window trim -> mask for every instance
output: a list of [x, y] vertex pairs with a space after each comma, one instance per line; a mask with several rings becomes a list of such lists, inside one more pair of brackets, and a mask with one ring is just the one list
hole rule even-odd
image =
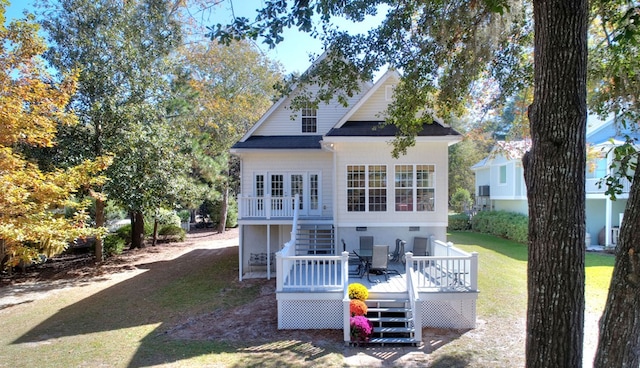
[[[507, 185], [508, 179], [507, 167], [508, 165], [507, 164], [503, 164], [503, 165], [498, 166], [498, 185]], [[504, 181], [502, 181], [503, 177], [502, 178], [503, 174], [502, 170], [504, 169]]]
[[[389, 204], [389, 168], [387, 164], [347, 164], [345, 167], [345, 183], [346, 207], [345, 209], [347, 213], [379, 213], [388, 212]], [[364, 179], [363, 177], [364, 186], [354, 187], [350, 186], [350, 167], [364, 167]], [[384, 177], [383, 186], [379, 187], [374, 187], [370, 186], [370, 168], [372, 167], [384, 168]], [[363, 210], [354, 210], [349, 208], [355, 206], [350, 204], [350, 190], [363, 190], [364, 204], [358, 203], [358, 207], [363, 206]], [[384, 203], [371, 203], [371, 190], [384, 190]], [[385, 209], [376, 210], [372, 210], [372, 206], [381, 206]]]
[[316, 108], [310, 107], [303, 107], [301, 110], [301, 133], [306, 134], [313, 134], [317, 133], [318, 129], [318, 112]]
[[[395, 213], [436, 213], [436, 180], [437, 166], [434, 164], [424, 163], [410, 164], [398, 164], [394, 165], [393, 180], [394, 180], [393, 197], [394, 198], [393, 209]], [[433, 194], [433, 204], [431, 209], [425, 209], [423, 210], [419, 209], [418, 196], [418, 189], [427, 190], [431, 190]], [[398, 166], [411, 167], [411, 185], [405, 187], [396, 185], [397, 181], [396, 176], [398, 173]], [[410, 209], [404, 210], [398, 209], [398, 203], [395, 198], [398, 198], [397, 190], [411, 190], [411, 198]], [[430, 182], [431, 186], [418, 186], [418, 174], [417, 170], [419, 166], [428, 166], [432, 168]]]

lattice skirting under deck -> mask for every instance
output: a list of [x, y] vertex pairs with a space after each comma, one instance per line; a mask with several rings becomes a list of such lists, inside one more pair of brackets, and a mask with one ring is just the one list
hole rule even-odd
[[343, 305], [342, 300], [278, 300], [278, 329], [343, 329]]
[[476, 327], [476, 301], [474, 297], [473, 299], [449, 300], [423, 300], [422, 309], [422, 323], [423, 327], [429, 327], [451, 329], [471, 329]]

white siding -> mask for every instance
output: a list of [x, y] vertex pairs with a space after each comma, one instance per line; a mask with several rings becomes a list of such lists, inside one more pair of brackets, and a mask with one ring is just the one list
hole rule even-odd
[[358, 109], [348, 120], [351, 121], [379, 121], [384, 120], [384, 116], [380, 115], [386, 110], [387, 106], [390, 102], [386, 100], [385, 95], [386, 85], [394, 85], [396, 81], [391, 78], [387, 82], [386, 84], [381, 86], [371, 95], [367, 101], [362, 104]]
[[[337, 218], [334, 218], [338, 226], [441, 226], [447, 224], [448, 200], [448, 158], [447, 143], [417, 143], [417, 146], [409, 149], [408, 154], [397, 159], [393, 159], [390, 154], [392, 147], [385, 143], [358, 143], [350, 142], [334, 144], [334, 149], [337, 153], [336, 172], [336, 202], [338, 207], [336, 212]], [[395, 212], [394, 177], [394, 166], [398, 164], [426, 165], [435, 165], [435, 212]], [[347, 212], [346, 203], [346, 171], [347, 165], [387, 165], [387, 212]]]
[[321, 176], [321, 202], [322, 216], [332, 216], [332, 201], [333, 155], [329, 152], [317, 150], [293, 150], [283, 151], [264, 151], [253, 153], [242, 153], [242, 160], [241, 187], [241, 194], [247, 196], [253, 196], [254, 174], [259, 173], [266, 174], [270, 172], [288, 173], [305, 172], [314, 172], [319, 171]]
[[[302, 133], [301, 128], [301, 111], [294, 111], [290, 109], [290, 98], [286, 99], [279, 109], [273, 112], [261, 126], [257, 128], [253, 135], [263, 136], [276, 135], [324, 135], [344, 116], [351, 106], [357, 102], [364, 92], [353, 96], [349, 101], [349, 106], [345, 107], [334, 101], [329, 104], [320, 103], [317, 112], [317, 133]], [[310, 88], [311, 92], [317, 90], [317, 88]], [[293, 120], [292, 115], [296, 115]]]

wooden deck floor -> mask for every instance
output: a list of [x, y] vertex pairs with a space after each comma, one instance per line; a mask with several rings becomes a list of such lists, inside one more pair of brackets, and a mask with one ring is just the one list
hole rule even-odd
[[371, 283], [368, 279], [366, 273], [362, 278], [351, 276], [349, 278], [349, 284], [356, 283], [360, 283], [367, 287], [370, 292], [406, 292], [406, 279], [405, 268], [403, 264], [393, 262], [388, 265], [392, 269], [398, 271], [399, 274], [394, 273], [390, 273], [388, 280], [385, 280], [385, 276], [372, 274], [370, 275]]

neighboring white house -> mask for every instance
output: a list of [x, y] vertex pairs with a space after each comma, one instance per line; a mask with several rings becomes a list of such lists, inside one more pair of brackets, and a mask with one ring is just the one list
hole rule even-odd
[[[594, 121], [588, 125], [586, 138], [589, 151], [586, 172], [586, 217], [587, 241], [591, 245], [616, 245], [619, 228], [628, 197], [629, 183], [625, 185], [623, 192], [614, 202], [604, 194], [606, 186], [599, 187], [598, 183], [607, 173], [612, 157], [609, 149], [625, 140], [612, 119], [606, 122]], [[498, 142], [489, 155], [471, 168], [475, 173], [476, 200], [475, 205], [476, 210], [501, 210], [528, 214], [527, 194], [522, 165], [522, 158], [525, 152], [529, 150], [531, 144], [531, 140], [521, 140], [508, 142]]]
[[[391, 142], [397, 133], [395, 126], [382, 126], [384, 115], [401, 76], [395, 71], [388, 71], [375, 84], [364, 83], [360, 93], [353, 96], [346, 107], [336, 102], [296, 111], [291, 110], [291, 96], [280, 99], [230, 150], [241, 159], [241, 184], [238, 198], [239, 248], [239, 278], [271, 276], [275, 270], [278, 310], [278, 327], [282, 329], [306, 329], [343, 328], [345, 341], [350, 341], [350, 320], [348, 286], [356, 281], [369, 288], [369, 312], [376, 313], [373, 342], [421, 343], [421, 327], [456, 328], [474, 328], [476, 324], [478, 253], [465, 253], [446, 241], [446, 230], [448, 222], [448, 147], [462, 139], [459, 133], [436, 119], [423, 126], [406, 155], [393, 159]], [[363, 270], [379, 261], [387, 260], [396, 273], [375, 277]], [[392, 251], [405, 240], [407, 245], [390, 260], [385, 251]], [[359, 241], [372, 239], [369, 259]], [[385, 312], [402, 315], [384, 316]], [[412, 255], [415, 243], [420, 245]], [[422, 246], [428, 241], [427, 251]]]

